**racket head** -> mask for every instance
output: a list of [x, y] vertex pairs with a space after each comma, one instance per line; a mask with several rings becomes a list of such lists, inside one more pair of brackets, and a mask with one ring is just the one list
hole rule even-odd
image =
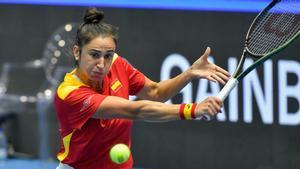
[[260, 58], [270, 54], [277, 50], [281, 50], [295, 39], [300, 36], [300, 14], [299, 10], [300, 8], [299, 1], [295, 0], [274, 0], [263, 10], [258, 14], [252, 23], [249, 29], [246, 37], [245, 48], [246, 52], [252, 56], [258, 58]]
[[66, 74], [64, 73], [68, 72], [73, 69], [73, 66], [75, 62], [73, 57], [72, 50], [74, 44], [77, 31], [78, 27], [79, 27], [79, 23], [75, 23], [71, 22], [63, 25], [56, 29], [52, 35], [49, 38], [47, 42], [43, 53], [43, 57], [42, 60], [46, 77], [49, 82], [53, 85], [56, 86], [63, 79], [58, 79], [62, 77], [57, 77], [57, 75], [59, 71], [63, 71], [63, 72], [59, 74]]

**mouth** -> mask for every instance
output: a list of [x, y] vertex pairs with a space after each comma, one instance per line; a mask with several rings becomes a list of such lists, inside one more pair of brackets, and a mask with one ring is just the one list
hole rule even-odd
[[104, 73], [103, 72], [99, 72], [93, 71], [92, 74], [92, 76], [101, 77], [105, 76], [104, 75]]

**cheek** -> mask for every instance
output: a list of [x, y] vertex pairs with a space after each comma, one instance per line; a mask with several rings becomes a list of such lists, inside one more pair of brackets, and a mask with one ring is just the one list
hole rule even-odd
[[105, 69], [108, 73], [109, 71], [111, 66], [111, 62], [109, 62], [105, 64]]
[[94, 66], [94, 62], [90, 61], [92, 60], [84, 59], [80, 59], [78, 63], [78, 64], [80, 68], [81, 69], [88, 73], [92, 71], [90, 70], [92, 70]]

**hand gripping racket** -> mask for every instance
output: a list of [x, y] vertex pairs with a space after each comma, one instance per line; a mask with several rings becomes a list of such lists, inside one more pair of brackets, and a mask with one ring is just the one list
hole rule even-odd
[[[254, 69], [265, 61], [284, 49], [294, 41], [300, 36], [300, 0], [273, 0], [268, 6], [259, 13], [253, 21], [247, 33], [243, 52], [236, 70], [232, 77], [226, 84], [223, 88], [217, 95], [217, 97], [224, 101], [228, 95], [246, 75]], [[256, 59], [255, 62], [246, 69], [242, 71], [242, 66], [247, 56], [250, 56]], [[212, 118], [207, 112], [201, 117], [207, 120], [211, 120]]]

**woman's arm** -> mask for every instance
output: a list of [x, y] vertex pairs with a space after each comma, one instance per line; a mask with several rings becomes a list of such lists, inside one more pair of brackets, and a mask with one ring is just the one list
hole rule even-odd
[[212, 63], [208, 62], [208, 57], [211, 51], [209, 47], [208, 47], [203, 55], [196, 61], [188, 69], [177, 76], [171, 79], [165, 80], [158, 83], [146, 78], [145, 85], [137, 95], [139, 98], [144, 99], [164, 102], [165, 101], [171, 98], [175, 95], [191, 81], [194, 79], [205, 78], [209, 80], [214, 82], [218, 82], [224, 84], [229, 79], [230, 75], [227, 71], [216, 65]]
[[[111, 96], [107, 96], [100, 105], [98, 109], [92, 118], [111, 119], [116, 118], [122, 118], [147, 121], [156, 122], [170, 121], [174, 120], [185, 119], [180, 116], [180, 108], [183, 106], [179, 104], [171, 105], [153, 101], [140, 100], [142, 101], [130, 101], [119, 97]], [[212, 116], [215, 116], [221, 109], [222, 105], [222, 101], [215, 97], [209, 97], [202, 102], [195, 105], [195, 117], [199, 117], [203, 115], [203, 113], [208, 113]]]

